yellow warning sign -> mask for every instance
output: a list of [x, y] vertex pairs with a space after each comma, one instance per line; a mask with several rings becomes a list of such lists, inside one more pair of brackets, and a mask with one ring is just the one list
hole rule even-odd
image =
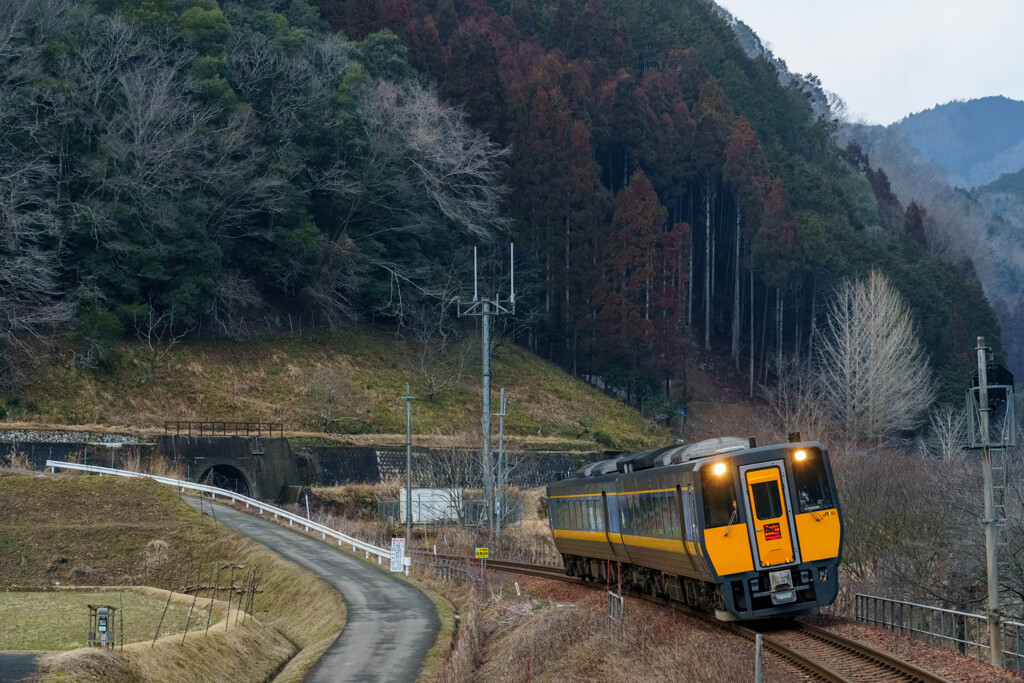
[[475, 555], [476, 559], [489, 559], [489, 548], [483, 547], [479, 547], [475, 549]]

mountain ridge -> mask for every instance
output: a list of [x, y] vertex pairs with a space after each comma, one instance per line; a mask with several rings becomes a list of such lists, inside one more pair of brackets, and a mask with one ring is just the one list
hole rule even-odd
[[968, 188], [978, 187], [994, 181], [1003, 173], [1013, 173], [1024, 168], [1024, 101], [1017, 101], [1000, 95], [946, 103], [907, 116], [888, 127], [899, 133], [928, 160], [936, 163], [948, 173], [951, 184]]

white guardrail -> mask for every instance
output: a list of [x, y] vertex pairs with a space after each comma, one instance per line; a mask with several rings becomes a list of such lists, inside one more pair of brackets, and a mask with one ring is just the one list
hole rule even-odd
[[[287, 519], [290, 527], [293, 523], [301, 524], [308, 531], [312, 530], [319, 532], [324, 540], [329, 536], [337, 540], [339, 546], [350, 545], [353, 551], [363, 550], [367, 559], [372, 554], [377, 556], [379, 565], [383, 560], [391, 557], [390, 549], [381, 548], [344, 534], [296, 514], [226, 489], [166, 477], [110, 468], [51, 460], [47, 460], [45, 467], [55, 469], [60, 468], [113, 476], [150, 478], [160, 483], [178, 487], [182, 493], [188, 490], [209, 493], [215, 500], [218, 495], [233, 502], [244, 502], [247, 508], [251, 506], [265, 512], [272, 513], [275, 519], [282, 518]], [[405, 558], [406, 570], [409, 564], [409, 558]]]

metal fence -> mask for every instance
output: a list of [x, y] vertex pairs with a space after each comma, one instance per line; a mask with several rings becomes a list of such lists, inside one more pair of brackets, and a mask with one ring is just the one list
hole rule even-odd
[[[462, 526], [473, 527], [486, 525], [486, 514], [483, 500], [475, 499], [462, 499], [459, 512]], [[418, 508], [419, 502], [413, 501], [413, 520], [415, 524], [454, 523], [447, 516], [443, 517], [438, 511], [426, 503], [422, 509]], [[378, 519], [385, 523], [402, 524], [405, 520], [401, 513], [401, 505], [399, 500], [378, 500]], [[523, 506], [522, 501], [506, 501], [502, 522], [503, 527], [522, 522], [523, 518]], [[450, 514], [446, 507], [445, 514]]]
[[279, 437], [283, 437], [283, 423], [271, 422], [237, 422], [215, 421], [164, 421], [164, 435], [213, 436], [266, 436], [272, 439], [275, 434]]
[[[855, 618], [860, 621], [881, 626], [940, 644], [957, 652], [986, 661], [991, 659], [987, 616], [862, 594], [855, 594]], [[1003, 619], [1003, 646], [1005, 668], [1018, 671], [1024, 670], [1024, 623]]]

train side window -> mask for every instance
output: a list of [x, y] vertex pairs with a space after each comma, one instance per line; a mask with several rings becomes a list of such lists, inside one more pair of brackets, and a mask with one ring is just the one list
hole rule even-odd
[[649, 514], [647, 497], [645, 494], [641, 494], [638, 498], [638, 510], [640, 519], [640, 523], [639, 525], [641, 534], [645, 536], [649, 536]]
[[680, 538], [678, 507], [674, 492], [665, 498], [665, 515], [666, 535], [671, 538], [676, 539]]
[[598, 499], [595, 503], [596, 508], [595, 513], [597, 525], [596, 530], [600, 532], [605, 532], [605, 501], [602, 499]]
[[627, 497], [627, 503], [629, 518], [630, 533], [637, 536], [639, 521], [636, 506], [636, 497], [631, 495]]
[[589, 527], [591, 531], [597, 531], [596, 501], [589, 501], [588, 507], [589, 509]]
[[616, 497], [616, 503], [618, 507], [620, 518], [620, 533], [628, 533], [629, 528], [627, 519], [628, 499], [623, 496]]
[[723, 475], [714, 475], [710, 467], [701, 468], [701, 479], [705, 524], [705, 528], [714, 528], [728, 525], [730, 521], [737, 522], [738, 518], [732, 518], [733, 511], [737, 509], [735, 487], [732, 476], [728, 472]]
[[578, 501], [569, 501], [569, 515], [570, 527], [574, 529], [578, 528], [578, 512], [577, 508], [578, 504]]
[[819, 450], [808, 449], [806, 458], [802, 461], [791, 461], [792, 470], [799, 508], [799, 512], [804, 513], [827, 509], [834, 507], [822, 456]]
[[593, 514], [592, 501], [586, 500], [583, 505], [584, 517], [584, 528], [587, 530], [593, 530]]
[[566, 515], [566, 506], [565, 501], [557, 501], [557, 523], [560, 528], [565, 528], [567, 524]]
[[662, 509], [662, 496], [656, 495], [651, 498], [653, 515], [652, 516], [652, 534], [659, 537], [664, 536], [664, 517]]

